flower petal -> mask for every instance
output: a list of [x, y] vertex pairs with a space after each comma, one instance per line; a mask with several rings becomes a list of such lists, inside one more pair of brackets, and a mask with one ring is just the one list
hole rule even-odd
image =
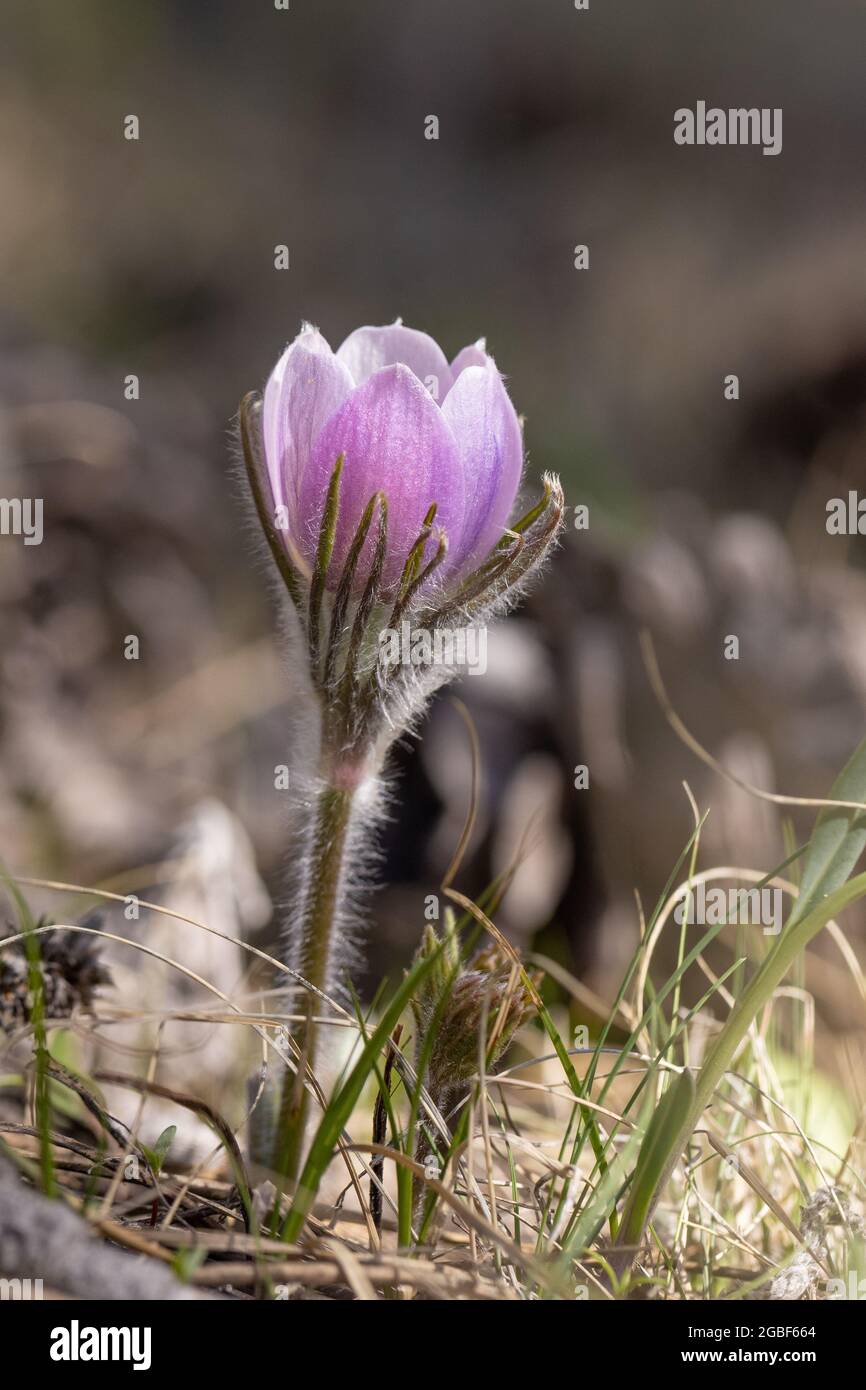
[[353, 381], [346, 367], [339, 361], [322, 335], [315, 328], [305, 324], [300, 333], [284, 352], [273, 371], [265, 389], [263, 407], [263, 428], [265, 452], [275, 507], [279, 505], [287, 506], [290, 519], [296, 516], [300, 481], [306, 468], [313, 442], [330, 416], [337, 410], [353, 389]]
[[[436, 525], [445, 529], [451, 546], [458, 549], [462, 531], [464, 496], [463, 474], [454, 440], [438, 406], [406, 365], [391, 365], [379, 371], [358, 387], [327, 423], [314, 444], [310, 464], [301, 482], [300, 515], [307, 519], [306, 534], [297, 538], [303, 553], [312, 561], [315, 552], [328, 484], [338, 455], [345, 454], [337, 532], [328, 584], [337, 585], [349, 546], [367, 502], [379, 489], [386, 494], [388, 505], [388, 549], [384, 572], [385, 583], [392, 588], [398, 580], [409, 551], [417, 539], [430, 503], [437, 502]], [[370, 541], [358, 577], [362, 581], [369, 569]], [[435, 542], [429, 541], [424, 559], [431, 559]]]
[[443, 353], [435, 341], [425, 333], [406, 327], [399, 320], [392, 325], [380, 327], [362, 327], [351, 333], [337, 351], [337, 356], [349, 369], [356, 384], [361, 385], [376, 372], [387, 366], [401, 363], [408, 367], [425, 386], [436, 401], [442, 403], [452, 384], [452, 372]]
[[464, 529], [454, 563], [465, 572], [483, 561], [500, 538], [509, 520], [521, 477], [523, 456], [521, 429], [516, 413], [493, 360], [488, 357], [486, 366], [470, 365], [463, 369], [443, 404], [442, 412], [455, 437], [464, 473], [466, 494]]
[[451, 363], [451, 371], [454, 381], [469, 366], [475, 365], [485, 367], [492, 361], [486, 351], [486, 340], [482, 337], [473, 344], [465, 346], [456, 356]]

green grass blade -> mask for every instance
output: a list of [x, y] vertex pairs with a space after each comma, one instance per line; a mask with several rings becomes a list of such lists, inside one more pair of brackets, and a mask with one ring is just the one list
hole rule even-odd
[[45, 996], [40, 947], [35, 923], [27, 903], [17, 886], [1, 867], [0, 876], [15, 905], [23, 933], [27, 968], [28, 991], [30, 996], [30, 1022], [33, 1030], [35, 1065], [34, 1109], [39, 1142], [41, 1185], [43, 1193], [50, 1197], [58, 1195], [51, 1138], [51, 1106], [49, 1082], [50, 1053], [45, 1022]]
[[394, 995], [345, 1082], [328, 1104], [314, 1138], [302, 1172], [297, 1191], [282, 1231], [283, 1240], [296, 1241], [315, 1199], [323, 1176], [335, 1152], [340, 1135], [358, 1100], [369, 1075], [373, 1071], [394, 1027], [421, 982], [429, 972], [438, 958], [438, 953], [433, 953], [410, 970]]
[[806, 945], [830, 920], [851, 903], [866, 895], [866, 874], [861, 874], [826, 897], [790, 930], [786, 929], [749, 984], [708, 1054], [698, 1075], [692, 1102], [680, 1125], [665, 1132], [669, 1140], [665, 1153], [655, 1144], [654, 1185], [649, 1202], [645, 1199], [650, 1163], [641, 1168], [643, 1154], [637, 1163], [646, 1180], [640, 1191], [631, 1190], [624, 1214], [619, 1239], [623, 1246], [634, 1247], [640, 1244], [645, 1227], [660, 1192], [669, 1178], [679, 1157], [754, 1020]]
[[[866, 845], [866, 812], [859, 813], [849, 809], [835, 810], [827, 807], [818, 816], [803, 864], [799, 895], [790, 914], [785, 930], [789, 931], [823, 898], [847, 881]], [[863, 740], [835, 782], [831, 792], [831, 799], [866, 803], [866, 739]]]
[[[648, 1131], [642, 1146], [618, 1236], [624, 1257], [614, 1266], [622, 1270], [632, 1260], [629, 1251], [639, 1246], [659, 1195], [702, 1114], [754, 1020], [813, 937], [847, 905], [866, 895], [866, 873], [846, 882], [866, 843], [866, 813], [845, 809], [826, 808], [820, 813], [804, 859], [800, 895], [779, 938], [740, 998], [703, 1063], [690, 1098], [684, 1082], [670, 1091], [663, 1134], [656, 1125]], [[831, 799], [854, 801], [866, 800], [866, 743], [864, 739], [832, 788]]]

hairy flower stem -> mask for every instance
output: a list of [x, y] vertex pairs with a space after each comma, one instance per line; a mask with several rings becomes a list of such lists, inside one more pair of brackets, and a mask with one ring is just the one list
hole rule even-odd
[[[352, 806], [353, 792], [326, 783], [319, 792], [305, 898], [301, 916], [300, 942], [296, 967], [303, 979], [316, 990], [327, 991], [331, 981], [336, 919], [340, 909], [343, 878], [343, 861]], [[315, 1067], [319, 1042], [314, 1015], [323, 1006], [317, 993], [307, 991], [303, 1020], [297, 1031], [300, 1055], [295, 1073], [287, 1071], [283, 1080], [274, 1163], [275, 1171], [289, 1184], [296, 1182], [301, 1157], [308, 1110], [309, 1094], [304, 1082], [305, 1075]]]

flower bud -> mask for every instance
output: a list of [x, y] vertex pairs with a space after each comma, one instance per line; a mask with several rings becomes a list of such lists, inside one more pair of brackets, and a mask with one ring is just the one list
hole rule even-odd
[[[460, 668], [468, 634], [512, 603], [553, 546], [562, 525], [564, 502], [558, 479], [546, 474], [542, 499], [521, 518], [509, 523], [523, 468], [521, 427], [498, 370], [481, 341], [462, 350], [450, 365], [433, 339], [398, 322], [388, 327], [357, 329], [334, 354], [319, 331], [307, 325], [279, 359], [261, 401], [252, 393], [240, 405], [240, 434], [256, 510], [275, 563], [301, 622], [286, 633], [306, 636], [311, 682], [332, 714], [330, 733], [343, 750], [385, 746], [415, 721], [431, 693]], [[389, 654], [398, 637], [402, 654], [396, 671]]]
[[[447, 536], [448, 551], [438, 579], [459, 578], [482, 562], [500, 538], [510, 516], [521, 477], [523, 450], [520, 423], [495, 364], [481, 343], [463, 349], [450, 365], [433, 339], [398, 322], [390, 326], [357, 328], [334, 354], [319, 331], [306, 324], [275, 366], [264, 393], [264, 447], [273, 511], [293, 558], [313, 569], [330, 480], [337, 458], [344, 456], [339, 515], [328, 577], [329, 588], [336, 588], [367, 502], [379, 490], [387, 497], [389, 532], [382, 582], [386, 591], [394, 592], [429, 510], [435, 503], [437, 527]], [[360, 592], [372, 562], [372, 544], [369, 540], [353, 581]], [[436, 538], [430, 535], [422, 559], [426, 563], [435, 554]]]
[[447, 1096], [467, 1084], [479, 1069], [479, 1046], [483, 1032], [487, 1067], [493, 1067], [505, 1051], [517, 1029], [531, 1016], [535, 1007], [530, 986], [518, 974], [512, 961], [495, 945], [481, 950], [462, 968], [452, 914], [448, 915], [444, 936], [440, 939], [432, 926], [426, 927], [415, 963], [438, 952], [438, 961], [427, 975], [422, 990], [413, 1003], [420, 1047], [432, 1029], [433, 1037], [426, 1080], [433, 1095]]

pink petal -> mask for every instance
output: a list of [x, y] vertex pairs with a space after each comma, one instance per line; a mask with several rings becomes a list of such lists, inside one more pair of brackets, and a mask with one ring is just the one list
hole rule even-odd
[[[300, 492], [300, 515], [309, 519], [305, 534], [296, 538], [302, 551], [311, 562], [315, 553], [327, 489], [338, 455], [345, 454], [337, 534], [328, 583], [335, 587], [365, 505], [373, 494], [383, 490], [388, 500], [388, 549], [384, 577], [390, 587], [396, 583], [431, 502], [439, 504], [435, 523], [446, 531], [451, 545], [458, 548], [462, 529], [464, 492], [463, 475], [454, 440], [438, 406], [408, 367], [393, 364], [375, 373], [347, 399], [317, 437]], [[373, 538], [369, 538], [358, 578], [368, 573]], [[431, 558], [436, 546], [430, 540], [425, 558]]]
[[356, 384], [362, 384], [383, 367], [400, 363], [408, 367], [427, 388], [434, 399], [441, 403], [452, 384], [452, 372], [443, 353], [436, 342], [425, 333], [406, 327], [398, 321], [392, 325], [380, 327], [362, 327], [351, 333], [337, 351], [337, 356], [349, 369]]
[[264, 447], [275, 507], [282, 504], [288, 508], [290, 518], [296, 515], [300, 481], [306, 468], [313, 442], [330, 416], [337, 410], [353, 389], [352, 379], [346, 367], [339, 361], [322, 335], [314, 328], [307, 325], [285, 351], [271, 374], [264, 393], [263, 412]]
[[461, 372], [443, 404], [442, 412], [455, 437], [464, 473], [466, 496], [466, 506], [463, 533], [454, 561], [464, 573], [483, 561], [500, 538], [510, 518], [522, 471], [523, 453], [521, 429], [516, 413], [493, 361], [489, 358], [487, 366], [469, 365]]
[[473, 344], [465, 346], [452, 361], [451, 366], [452, 375], [455, 381], [466, 368], [472, 365], [486, 367], [492, 360], [486, 352], [486, 340], [482, 338], [478, 340]]

